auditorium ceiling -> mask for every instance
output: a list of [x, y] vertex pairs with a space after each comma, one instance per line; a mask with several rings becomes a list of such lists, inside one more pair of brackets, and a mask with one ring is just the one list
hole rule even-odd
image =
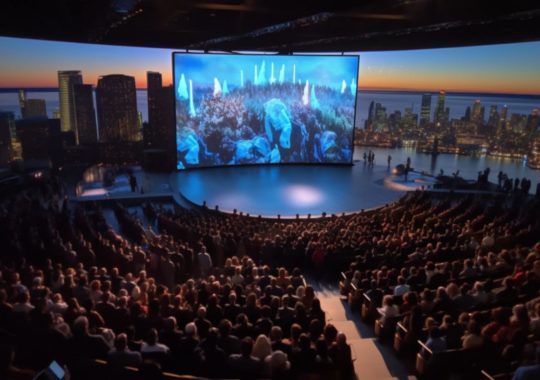
[[536, 0], [517, 0], [500, 2], [492, 0], [343, 0], [324, 1], [320, 0], [79, 0], [6, 0], [2, 5], [0, 35], [80, 42], [216, 51], [277, 51], [281, 52], [302, 51], [311, 52], [385, 50], [442, 47], [525, 41], [540, 39], [540, 2]]

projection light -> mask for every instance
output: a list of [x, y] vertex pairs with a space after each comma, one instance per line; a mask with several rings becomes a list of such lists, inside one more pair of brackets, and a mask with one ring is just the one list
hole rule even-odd
[[288, 199], [290, 204], [297, 206], [312, 206], [321, 203], [325, 199], [324, 194], [320, 190], [315, 187], [306, 185], [291, 185], [284, 189], [286, 199]]

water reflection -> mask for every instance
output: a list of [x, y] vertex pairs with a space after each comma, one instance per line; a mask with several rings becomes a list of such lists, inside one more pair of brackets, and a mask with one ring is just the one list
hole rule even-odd
[[393, 149], [366, 147], [360, 147], [356, 146], [354, 153], [354, 160], [363, 160], [362, 153], [372, 150], [375, 154], [375, 162], [381, 165], [388, 155], [392, 155], [392, 166], [406, 163], [407, 157], [411, 157], [411, 166], [416, 170], [429, 172], [435, 175], [439, 174], [441, 169], [447, 174], [452, 173], [459, 169], [461, 177], [468, 179], [476, 179], [479, 171], [482, 171], [489, 167], [491, 171], [489, 181], [496, 182], [496, 176], [500, 170], [507, 174], [509, 178], [529, 178], [533, 183], [532, 189], [536, 189], [536, 183], [540, 182], [540, 170], [535, 170], [526, 166], [523, 160], [486, 156], [468, 156], [444, 154], [433, 156], [431, 154], [417, 153], [414, 148]]

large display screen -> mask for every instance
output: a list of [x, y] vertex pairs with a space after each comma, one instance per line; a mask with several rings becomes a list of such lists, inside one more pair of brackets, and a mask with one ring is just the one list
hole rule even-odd
[[173, 53], [173, 68], [176, 104], [177, 169], [201, 167], [252, 164], [305, 163], [352, 163], [352, 152], [359, 56], [269, 55], [249, 55]]

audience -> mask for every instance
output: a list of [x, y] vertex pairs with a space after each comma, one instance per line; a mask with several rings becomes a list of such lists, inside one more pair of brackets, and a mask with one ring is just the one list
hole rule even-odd
[[[350, 347], [345, 336], [329, 324], [312, 287], [305, 283], [300, 267], [310, 269], [315, 254], [332, 275], [349, 266], [348, 281], [357, 291], [352, 298], [361, 303], [364, 292], [371, 300], [373, 311], [379, 311], [381, 322], [402, 315], [410, 342], [423, 339], [434, 353], [450, 348], [482, 348], [490, 344], [515, 346], [516, 352], [522, 352], [531, 334], [539, 339], [540, 244], [537, 201], [503, 195], [479, 197], [459, 196], [430, 196], [418, 191], [375, 212], [312, 220], [275, 221], [180, 208], [154, 210], [158, 226], [155, 232], [143, 227], [140, 221], [119, 203], [113, 208], [123, 235], [110, 227], [99, 204], [69, 204], [59, 183], [54, 180], [36, 189], [29, 189], [0, 202], [0, 246], [0, 328], [17, 337], [16, 352], [28, 352], [18, 360], [27, 368], [40, 369], [44, 361], [55, 358], [75, 368], [94, 358], [108, 359], [111, 365], [138, 364], [143, 356], [161, 364], [140, 369], [150, 374], [164, 370], [204, 376], [236, 376], [240, 378], [295, 376], [305, 374], [327, 378], [351, 379], [354, 374]], [[33, 354], [50, 342], [52, 349], [41, 357]], [[476, 311], [489, 311], [487, 319]]]

